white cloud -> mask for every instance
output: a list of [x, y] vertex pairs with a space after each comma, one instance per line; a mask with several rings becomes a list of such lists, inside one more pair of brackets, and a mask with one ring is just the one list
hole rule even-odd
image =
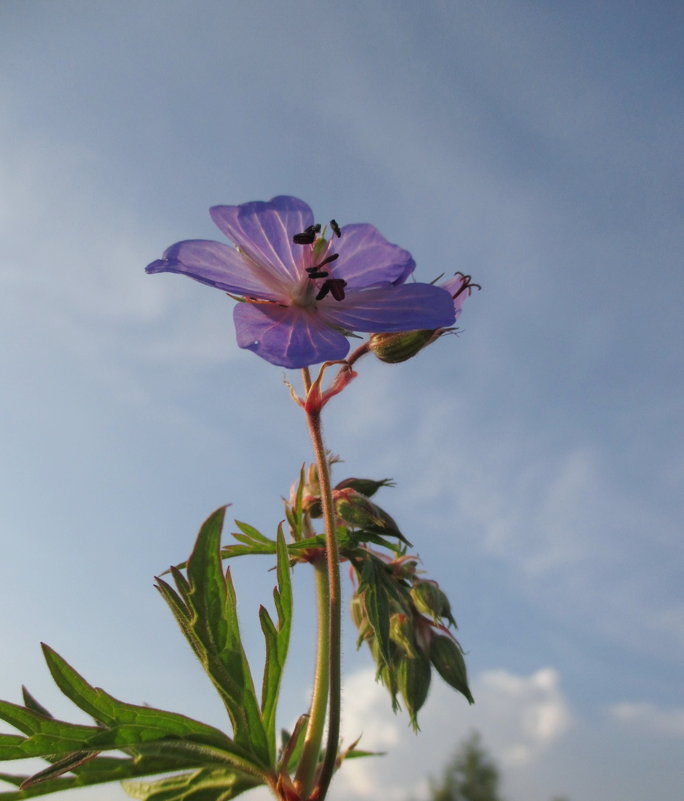
[[384, 798], [401, 800], [424, 793], [429, 775], [436, 776], [462, 740], [474, 729], [482, 733], [485, 745], [502, 766], [523, 770], [531, 769], [551, 745], [567, 731], [571, 723], [571, 714], [560, 685], [560, 675], [554, 668], [543, 668], [525, 677], [502, 669], [483, 672], [472, 682], [477, 704], [469, 708], [462, 698], [438, 679], [434, 681], [427, 704], [419, 715], [422, 732], [417, 736], [409, 729], [405, 714], [393, 715], [385, 688], [375, 683], [373, 670], [360, 671], [346, 678], [344, 686], [344, 707], [343, 731], [347, 743], [362, 734], [360, 748], [388, 752], [386, 756], [351, 761], [344, 765], [333, 787], [331, 799], [353, 798], [358, 799]]
[[608, 711], [611, 718], [627, 726], [633, 727], [642, 732], [649, 732], [674, 737], [684, 737], [684, 707], [666, 709], [650, 703], [640, 702], [623, 702], [613, 705]]

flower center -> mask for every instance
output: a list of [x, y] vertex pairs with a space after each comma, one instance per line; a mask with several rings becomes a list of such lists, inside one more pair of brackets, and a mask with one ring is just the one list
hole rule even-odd
[[[315, 302], [323, 299], [329, 294], [337, 301], [342, 301], [345, 297], [344, 289], [346, 285], [346, 280], [340, 278], [330, 277], [330, 270], [325, 268], [339, 258], [339, 254], [334, 253], [327, 255], [332, 240], [326, 240], [324, 235], [319, 236], [321, 229], [321, 224], [314, 224], [307, 227], [304, 231], [293, 236], [293, 243], [309, 248], [309, 253], [313, 266], [305, 268], [306, 276], [298, 284], [291, 296], [293, 303], [298, 306], [307, 307], [315, 306]], [[334, 219], [329, 222], [333, 232], [337, 237], [341, 237], [341, 229]]]

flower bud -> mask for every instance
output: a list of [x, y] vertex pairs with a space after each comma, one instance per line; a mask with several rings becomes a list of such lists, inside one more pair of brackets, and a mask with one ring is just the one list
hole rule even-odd
[[367, 497], [371, 497], [379, 489], [384, 486], [394, 486], [394, 482], [390, 479], [385, 479], [377, 481], [370, 479], [364, 479], [352, 477], [339, 482], [334, 489], [343, 489], [350, 488], [358, 492]]
[[349, 487], [348, 489], [334, 490], [333, 495], [336, 512], [345, 522], [356, 528], [366, 532], [379, 535], [396, 537], [410, 545], [400, 531], [396, 523], [391, 516], [371, 501], [364, 495]]
[[370, 349], [379, 360], [388, 363], [400, 363], [413, 357], [430, 344], [441, 336], [448, 329], [438, 329], [434, 330], [418, 330], [389, 333], [371, 333], [368, 344]]
[[470, 690], [468, 684], [466, 667], [461, 648], [457, 642], [449, 636], [433, 636], [430, 646], [430, 660], [443, 679], [452, 687], [463, 694], [471, 705], [475, 702]]
[[431, 580], [419, 580], [415, 581], [409, 592], [416, 608], [419, 612], [431, 618], [436, 623], [438, 617], [446, 619], [456, 627], [456, 623], [453, 617], [449, 601], [447, 597], [436, 582]]
[[427, 697], [430, 685], [431, 675], [431, 668], [429, 659], [421, 653], [415, 658], [402, 657], [397, 670], [397, 679], [398, 687], [404, 701], [406, 708], [409, 713], [411, 725], [415, 732], [419, 730], [417, 719], [417, 713], [424, 703]]
[[412, 659], [417, 657], [417, 652], [414, 646], [414, 632], [412, 623], [408, 615], [401, 613], [396, 613], [390, 616], [390, 638], [407, 656]]
[[357, 648], [360, 647], [361, 642], [365, 640], [369, 640], [374, 637], [374, 633], [367, 616], [363, 599], [360, 595], [356, 594], [351, 598], [350, 611], [352, 619], [359, 632], [359, 636], [357, 642]]

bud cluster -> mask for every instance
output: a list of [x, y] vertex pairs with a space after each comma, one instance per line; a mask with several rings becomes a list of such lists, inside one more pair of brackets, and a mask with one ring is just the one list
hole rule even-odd
[[352, 618], [359, 632], [358, 646], [365, 642], [369, 647], [377, 666], [377, 676], [390, 692], [394, 709], [398, 709], [397, 696], [402, 698], [414, 729], [418, 729], [417, 714], [428, 696], [433, 667], [448, 684], [461, 693], [473, 704], [473, 698], [469, 688], [462, 648], [448, 628], [456, 625], [448, 599], [435, 581], [421, 578], [416, 570], [417, 560], [406, 555], [393, 559], [365, 548], [363, 553], [357, 553], [352, 563], [360, 582], [351, 600]]
[[[425, 578], [418, 569], [418, 557], [406, 553], [410, 544], [392, 517], [372, 499], [381, 487], [394, 486], [392, 481], [351, 477], [336, 484], [332, 492], [340, 556], [350, 562], [357, 585], [351, 600], [351, 616], [358, 631], [358, 646], [366, 642], [376, 663], [378, 677], [389, 690], [395, 711], [399, 708], [398, 697], [402, 699], [414, 729], [418, 728], [417, 713], [427, 699], [433, 667], [446, 682], [472, 702], [462, 648], [449, 629], [457, 627], [449, 600], [436, 581]], [[301, 548], [298, 552], [300, 561], [309, 561], [322, 554], [324, 547], [323, 537], [314, 533], [314, 523], [321, 515], [320, 491], [316, 467], [302, 468], [299, 484], [292, 489], [286, 512], [293, 537]], [[330, 464], [339, 459], [329, 456]]]

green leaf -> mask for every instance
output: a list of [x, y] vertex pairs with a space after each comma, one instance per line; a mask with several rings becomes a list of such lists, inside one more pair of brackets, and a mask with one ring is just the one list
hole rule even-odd
[[[102, 731], [96, 727], [73, 724], [48, 718], [41, 714], [9, 702], [0, 701], [0, 718], [28, 736], [0, 734], [0, 760], [19, 759], [34, 756], [65, 756], [82, 749], [91, 739]], [[88, 750], [99, 750], [93, 747]]]
[[275, 716], [282, 675], [289, 647], [292, 615], [292, 594], [289, 557], [282, 529], [280, 525], [277, 543], [278, 552], [277, 561], [277, 572], [278, 584], [273, 593], [278, 621], [277, 628], [266, 609], [262, 606], [259, 615], [266, 646], [266, 655], [262, 686], [262, 697], [261, 708], [264, 725], [269, 741], [271, 764], [275, 763]]
[[305, 472], [305, 465], [303, 464], [300, 470], [298, 485], [294, 504], [285, 503], [285, 511], [292, 537], [296, 541], [302, 540], [304, 531], [304, 521], [303, 498], [304, 487], [306, 483]]
[[[211, 515], [202, 526], [187, 565], [187, 586], [179, 586], [190, 613], [186, 623], [181, 626], [185, 634], [191, 633], [190, 642], [223, 699], [232, 722], [236, 744], [255, 757], [265, 769], [270, 765], [270, 753], [251, 674], [240, 636], [235, 593], [229, 571], [224, 575], [221, 563], [220, 544], [225, 508], [221, 508]], [[177, 619], [181, 608], [176, 604]]]
[[[235, 520], [235, 524], [239, 528], [243, 535], [251, 540], [269, 544], [270, 545], [275, 546], [275, 541], [263, 535], [254, 527], [241, 521]], [[238, 534], [233, 533], [234, 537], [238, 538]]]
[[53, 717], [50, 712], [37, 701], [31, 694], [25, 686], [22, 686], [22, 695], [25, 706], [29, 709], [49, 718]]
[[56, 761], [48, 767], [29, 777], [22, 782], [20, 789], [25, 790], [39, 783], [56, 778], [67, 772], [72, 772], [79, 767], [89, 761], [97, 757], [98, 752], [78, 751], [68, 756]]
[[252, 777], [217, 769], [206, 768], [188, 773], [173, 776], [152, 782], [127, 781], [123, 783], [124, 790], [132, 797], [141, 801], [228, 801], [241, 793], [262, 783]]
[[281, 739], [282, 743], [277, 768], [278, 773], [284, 772], [289, 773], [298, 765], [305, 742], [305, 735], [310, 715], [307, 713], [300, 715], [291, 734], [285, 730], [281, 730]]
[[223, 732], [186, 716], [145, 706], [140, 706], [121, 702], [101, 689], [93, 687], [60, 656], [48, 646], [43, 644], [45, 658], [54, 680], [63, 693], [77, 705], [110, 731], [118, 731], [120, 736], [126, 736], [126, 731], [135, 734], [134, 743], [171, 736], [183, 738], [221, 748], [232, 748], [232, 742]]

